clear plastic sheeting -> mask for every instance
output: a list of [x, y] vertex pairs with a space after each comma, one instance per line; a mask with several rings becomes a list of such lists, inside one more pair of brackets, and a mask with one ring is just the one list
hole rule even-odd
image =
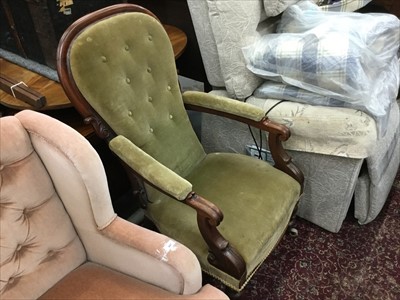
[[[398, 53], [400, 42], [400, 20], [395, 16], [388, 14], [368, 14], [337, 12], [323, 12], [317, 5], [310, 1], [302, 1], [291, 6], [284, 12], [276, 33], [264, 36], [252, 45], [245, 47], [243, 51], [249, 70], [263, 78], [288, 85], [299, 89], [317, 94], [322, 97], [302, 97], [295, 101], [318, 105], [341, 106], [364, 110], [377, 120], [379, 135], [383, 135], [385, 131], [388, 113], [393, 102], [396, 98], [400, 82]], [[264, 92], [264, 96], [274, 98]]]
[[161, 261], [168, 262], [168, 257], [169, 253], [177, 250], [177, 242], [173, 240], [169, 240], [163, 245], [162, 249], [157, 249], [156, 251], [156, 255]]

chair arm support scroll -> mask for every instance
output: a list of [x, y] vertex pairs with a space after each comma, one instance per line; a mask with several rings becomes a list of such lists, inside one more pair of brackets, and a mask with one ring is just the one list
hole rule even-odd
[[184, 200], [192, 190], [192, 184], [182, 177], [156, 160], [123, 136], [119, 135], [110, 141], [109, 146], [112, 151], [138, 174], [145, 180], [155, 187], [162, 190], [162, 191], [178, 200]]
[[303, 192], [304, 184], [304, 176], [302, 172], [292, 161], [292, 159], [285, 150], [282, 145], [282, 139], [280, 135], [273, 133], [269, 133], [268, 138], [268, 143], [270, 151], [274, 161], [274, 167], [282, 171], [298, 181], [301, 186], [301, 193]]
[[241, 255], [237, 252], [221, 234], [218, 230], [217, 227], [223, 219], [223, 215], [217, 206], [198, 195], [193, 192], [188, 195], [185, 203], [193, 208], [197, 211], [197, 220], [199, 229], [202, 236], [209, 248], [208, 262], [213, 265], [234, 277], [242, 281], [246, 278], [247, 271], [245, 262]]

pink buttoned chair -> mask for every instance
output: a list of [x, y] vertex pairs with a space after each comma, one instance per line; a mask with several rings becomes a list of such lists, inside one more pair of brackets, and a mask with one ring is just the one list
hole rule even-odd
[[46, 115], [27, 110], [12, 116], [0, 118], [0, 299], [177, 299], [229, 299], [226, 295], [210, 285], [202, 286], [202, 276], [198, 260], [188, 248], [165, 236], [130, 223], [118, 217], [112, 207], [103, 165], [94, 149], [81, 135], [66, 125]]

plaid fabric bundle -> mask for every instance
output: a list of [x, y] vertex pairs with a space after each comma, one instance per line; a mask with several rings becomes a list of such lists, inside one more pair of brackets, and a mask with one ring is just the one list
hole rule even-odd
[[349, 88], [353, 89], [357, 92], [368, 87], [368, 79], [361, 64], [359, 51], [358, 47], [353, 46], [351, 41], [347, 35], [336, 33], [319, 36], [313, 33], [306, 34], [286, 34], [270, 35], [262, 39], [259, 45], [256, 45], [253, 50], [253, 58], [250, 63], [249, 70], [265, 78], [276, 79], [308, 90], [312, 90], [324, 94], [329, 91], [330, 96], [343, 98], [348, 92]]
[[365, 6], [370, 2], [373, 0], [317, 0], [317, 3], [323, 11], [345, 12], [352, 12], [357, 10]]
[[[275, 85], [275, 90], [268, 89], [263, 91], [262, 98], [273, 98], [291, 100], [313, 104], [350, 107], [362, 110], [377, 118], [385, 116], [390, 108], [391, 102], [395, 99], [399, 85], [399, 65], [397, 55], [400, 43], [400, 20], [391, 14], [368, 14], [325, 12], [320, 10], [317, 5], [310, 1], [303, 1], [289, 7], [283, 14], [276, 34], [270, 34], [262, 37], [255, 43], [242, 49], [249, 70], [260, 77], [277, 82], [283, 83], [291, 87], [281, 86], [279, 91]], [[260, 89], [257, 94], [261, 96]]]

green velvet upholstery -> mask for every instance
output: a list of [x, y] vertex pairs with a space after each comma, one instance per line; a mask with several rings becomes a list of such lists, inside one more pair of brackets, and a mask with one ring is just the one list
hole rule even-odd
[[214, 95], [209, 93], [205, 93], [196, 91], [188, 91], [183, 94], [183, 99], [184, 103], [203, 107], [217, 110], [228, 113], [255, 121], [260, 121], [265, 115], [264, 110], [256, 106], [244, 102], [238, 101], [225, 97]]
[[118, 135], [124, 136], [161, 163], [181, 175], [186, 175], [194, 165], [204, 158], [205, 154], [192, 128], [187, 114], [183, 106], [172, 47], [164, 29], [157, 20], [148, 15], [141, 13], [124, 13], [108, 19], [101, 20], [81, 33], [76, 39], [70, 49], [70, 67], [76, 83], [84, 97]]
[[[185, 244], [197, 255], [203, 269], [235, 290], [243, 288], [238, 280], [209, 264], [207, 260], [208, 250], [198, 228], [195, 210], [181, 202], [192, 190], [218, 206], [224, 214], [224, 219], [218, 227], [221, 233], [244, 258], [247, 269], [248, 279], [276, 245], [285, 230], [299, 197], [301, 188], [296, 180], [262, 161], [246, 156], [235, 154], [206, 154], [193, 130], [185, 110], [178, 82], [173, 51], [167, 35], [160, 23], [149, 15], [129, 12], [98, 21], [81, 32], [72, 43], [69, 52], [70, 71], [80, 92], [118, 136], [110, 141], [110, 148], [136, 172], [168, 194], [164, 194], [146, 184], [148, 200], [147, 215], [161, 232]], [[220, 97], [217, 101], [206, 94], [188, 92], [185, 96], [185, 102], [197, 105], [203, 105], [257, 121], [263, 118], [265, 112], [252, 106]]]
[[109, 145], [111, 150], [116, 154], [136, 172], [147, 181], [163, 190], [167, 194], [172, 196], [178, 200], [185, 200], [188, 195], [192, 190], [192, 184], [156, 160], [138, 147], [125, 137], [121, 136], [118, 136], [110, 141]]
[[[260, 160], [239, 154], [223, 153], [210, 154], [186, 177], [192, 184], [195, 191], [218, 206], [224, 214], [224, 220], [218, 227], [223, 236], [235, 247], [245, 260], [248, 272], [252, 273], [273, 249], [285, 230], [298, 199], [300, 191], [300, 184], [291, 177]], [[166, 196], [159, 194], [159, 201], [150, 205], [148, 209], [148, 216], [158, 227], [163, 229], [163, 233], [176, 239], [189, 247], [198, 257], [204, 271], [219, 278], [226, 284], [238, 290], [238, 283], [236, 279], [210, 265], [207, 260], [208, 249], [199, 232], [196, 221], [196, 211]], [[175, 213], [164, 213], [171, 210]]]

